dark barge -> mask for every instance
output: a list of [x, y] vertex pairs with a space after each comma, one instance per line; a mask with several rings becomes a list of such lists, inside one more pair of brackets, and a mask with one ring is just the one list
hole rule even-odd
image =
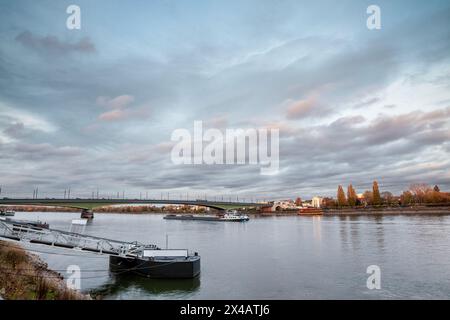
[[247, 215], [243, 215], [236, 212], [237, 211], [230, 212], [226, 211], [228, 212], [224, 214], [212, 215], [179, 215], [171, 214], [164, 216], [164, 219], [169, 220], [189, 220], [206, 221], [210, 221], [233, 222], [240, 222], [249, 221], [249, 217]]
[[49, 224], [45, 222], [43, 222], [39, 220], [34, 221], [28, 220], [17, 220], [9, 218], [7, 218], [3, 221], [7, 221], [10, 223], [16, 228], [29, 227], [34, 230], [49, 229]]
[[[124, 257], [111, 255], [109, 259], [110, 269], [113, 274], [131, 273], [150, 278], [196, 278], [200, 273], [200, 256], [196, 253], [193, 255], [188, 255], [187, 250], [180, 250], [171, 249], [167, 250], [152, 250], [152, 254], [146, 253], [141, 257]], [[159, 251], [162, 253], [156, 253]], [[145, 256], [146, 254], [150, 256]]]

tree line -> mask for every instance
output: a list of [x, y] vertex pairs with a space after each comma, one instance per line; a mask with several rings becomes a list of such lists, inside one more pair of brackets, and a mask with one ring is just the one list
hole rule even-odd
[[426, 184], [421, 183], [413, 184], [399, 196], [395, 196], [389, 191], [380, 192], [379, 186], [377, 181], [373, 181], [372, 190], [366, 190], [360, 197], [351, 183], [347, 187], [347, 192], [345, 192], [342, 185], [338, 185], [336, 199], [330, 198], [325, 198], [322, 204], [326, 207], [337, 207], [341, 208], [345, 207], [368, 206], [397, 206], [401, 205], [404, 206], [416, 204], [450, 204], [450, 193], [440, 191], [440, 189], [436, 184], [433, 188]]

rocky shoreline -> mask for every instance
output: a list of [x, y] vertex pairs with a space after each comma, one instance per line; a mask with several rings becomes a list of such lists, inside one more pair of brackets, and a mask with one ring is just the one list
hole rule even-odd
[[0, 241], [0, 296], [6, 300], [89, 300], [92, 298], [75, 290], [67, 288], [66, 283], [62, 275], [55, 271], [49, 269], [47, 264], [40, 259], [37, 255], [29, 253], [17, 244], [7, 241]]

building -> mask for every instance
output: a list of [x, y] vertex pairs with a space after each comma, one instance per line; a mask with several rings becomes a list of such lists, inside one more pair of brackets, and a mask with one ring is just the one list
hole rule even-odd
[[311, 202], [312, 206], [316, 208], [320, 208], [322, 206], [323, 202], [323, 198], [316, 196], [312, 198]]
[[270, 207], [265, 207], [263, 208], [263, 212], [271, 212], [287, 210], [294, 210], [298, 208], [293, 200], [277, 200], [279, 201], [274, 201], [270, 203]]

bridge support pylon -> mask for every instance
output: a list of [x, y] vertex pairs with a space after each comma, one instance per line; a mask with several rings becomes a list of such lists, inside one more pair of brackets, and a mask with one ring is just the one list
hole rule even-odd
[[94, 218], [94, 215], [93, 210], [87, 209], [82, 209], [81, 213], [81, 217], [82, 219], [86, 219], [90, 220]]

